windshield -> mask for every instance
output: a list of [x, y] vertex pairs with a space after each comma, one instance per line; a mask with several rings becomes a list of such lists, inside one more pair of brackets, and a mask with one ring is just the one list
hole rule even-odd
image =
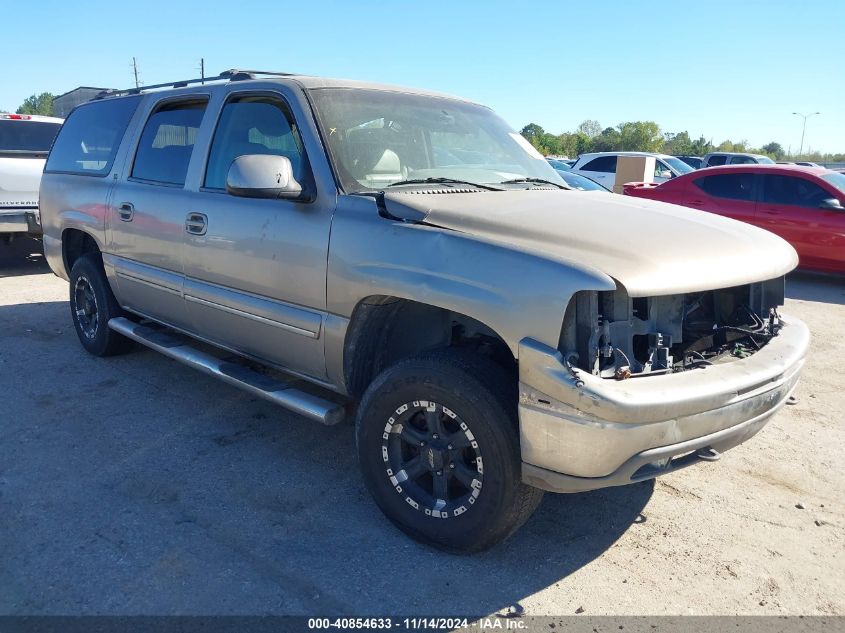
[[571, 172], [561, 172], [560, 175], [567, 184], [574, 189], [584, 191], [600, 191], [609, 192], [609, 190], [603, 186], [587, 177]]
[[771, 159], [765, 156], [758, 156], [757, 158], [758, 164], [775, 164], [775, 162]]
[[322, 88], [310, 90], [314, 107], [337, 174], [345, 191], [350, 193], [379, 190], [401, 181], [446, 178], [476, 183], [495, 184], [522, 178], [537, 178], [565, 185], [557, 173], [535, 149], [488, 108], [452, 99], [378, 90], [338, 88]]
[[0, 120], [0, 152], [23, 153], [48, 153], [61, 124], [57, 123], [24, 121], [18, 120]]
[[572, 168], [570, 164], [562, 162], [563, 161], [552, 159], [546, 159], [549, 164], [558, 172], [569, 172]]
[[696, 170], [683, 161], [675, 157], [664, 157], [660, 160], [662, 160], [672, 168], [676, 172], [680, 175], [688, 173]]
[[832, 172], [822, 175], [823, 179], [831, 184], [844, 194], [845, 194], [845, 174], [838, 172]]

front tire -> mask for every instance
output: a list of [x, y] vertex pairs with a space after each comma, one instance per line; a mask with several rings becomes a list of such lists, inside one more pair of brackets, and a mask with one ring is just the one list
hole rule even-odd
[[453, 552], [466, 553], [484, 550], [507, 538], [527, 520], [542, 499], [542, 491], [522, 484], [516, 400], [517, 383], [489, 359], [452, 350], [440, 350], [401, 361], [378, 376], [364, 394], [355, 424], [359, 459], [366, 484], [380, 509], [393, 523], [416, 540]]
[[70, 305], [72, 318], [81, 344], [90, 353], [96, 356], [109, 356], [127, 352], [132, 346], [133, 342], [107, 327], [109, 319], [125, 315], [112, 293], [98, 254], [88, 253], [79, 257], [73, 265], [70, 276]]

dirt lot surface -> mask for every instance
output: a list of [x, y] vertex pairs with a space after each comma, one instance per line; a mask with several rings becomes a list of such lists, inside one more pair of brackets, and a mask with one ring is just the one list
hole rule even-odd
[[783, 409], [759, 435], [713, 464], [699, 465], [650, 483], [578, 495], [548, 495], [530, 522], [506, 544], [476, 557], [454, 557], [415, 544], [391, 526], [369, 498], [356, 467], [351, 426], [324, 429], [146, 350], [111, 359], [92, 358], [81, 349], [70, 321], [66, 283], [50, 274], [34, 242], [0, 247], [0, 614], [486, 614], [519, 602], [528, 614], [772, 614], [845, 614], [845, 429], [845, 282], [796, 274], [788, 280], [787, 312], [808, 322], [813, 334], [812, 352], [798, 390], [799, 404]]

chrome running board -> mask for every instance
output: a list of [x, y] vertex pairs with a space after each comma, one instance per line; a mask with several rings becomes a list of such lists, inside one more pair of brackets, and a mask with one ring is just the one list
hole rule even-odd
[[304, 391], [293, 385], [303, 382], [293, 378], [289, 381], [280, 380], [255, 371], [247, 366], [220, 358], [191, 346], [191, 340], [161, 327], [137, 323], [122, 316], [110, 320], [108, 324], [111, 329], [170, 358], [272, 402], [324, 425], [333, 425], [342, 422], [345, 416], [344, 405]]

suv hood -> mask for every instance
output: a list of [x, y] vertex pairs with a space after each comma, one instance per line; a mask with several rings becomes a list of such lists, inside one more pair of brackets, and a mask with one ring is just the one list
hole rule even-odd
[[0, 209], [19, 208], [33, 208], [37, 206], [39, 187], [42, 174], [46, 160], [38, 157], [8, 156], [0, 156]]
[[780, 277], [796, 267], [799, 257], [789, 244], [773, 234], [750, 225], [705, 212], [654, 201], [624, 196], [560, 190], [512, 190], [500, 192], [447, 193], [442, 188], [435, 193], [424, 191], [384, 193], [384, 205], [391, 215], [466, 233], [568, 263], [591, 267], [610, 276], [623, 285], [631, 296], [656, 296], [730, 287]]

